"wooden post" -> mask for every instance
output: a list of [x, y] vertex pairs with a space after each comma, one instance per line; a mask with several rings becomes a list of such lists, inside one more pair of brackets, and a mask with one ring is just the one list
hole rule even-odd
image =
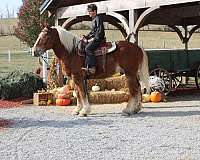
[[[135, 10], [134, 9], [130, 9], [129, 12], [129, 27], [130, 33], [134, 32], [134, 29], [135, 23], [137, 19], [137, 15]], [[134, 36], [134, 33], [130, 38], [130, 42], [136, 43], [134, 42], [138, 43], [138, 32], [136, 32]]]
[[58, 12], [56, 10], [55, 16], [56, 14], [55, 19], [55, 26], [58, 26], [59, 25], [58, 20]]
[[[59, 87], [63, 86], [64, 82], [64, 77], [62, 71], [61, 64], [62, 63], [58, 62], [56, 68], [57, 66], [57, 74], [58, 78], [57, 82]], [[55, 25], [56, 26], [58, 26], [59, 25], [58, 12], [56, 12]]]
[[58, 61], [57, 66], [56, 65], [58, 79], [57, 82], [59, 87], [62, 87], [64, 84], [64, 77], [62, 71], [62, 69], [60, 61]]
[[[188, 45], [188, 39], [189, 41], [188, 36], [188, 27], [186, 26], [184, 26], [185, 33], [184, 38], [186, 40], [184, 40], [186, 55], [186, 59], [187, 57], [186, 62], [187, 68], [189, 68], [189, 58]], [[189, 78], [189, 77], [186, 73], [186, 84], [188, 84]]]
[[48, 80], [47, 76], [48, 78], [48, 73], [47, 69], [48, 65], [48, 51], [44, 53], [44, 58], [42, 62], [43, 62], [43, 73], [42, 71], [43, 75], [43, 80], [46, 84]]
[[8, 62], [12, 61], [11, 60], [11, 53], [9, 49], [8, 51]]

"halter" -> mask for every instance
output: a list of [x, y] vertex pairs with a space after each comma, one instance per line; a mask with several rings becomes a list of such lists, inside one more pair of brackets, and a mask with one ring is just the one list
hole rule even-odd
[[[40, 55], [40, 56], [47, 65], [49, 65], [46, 59], [53, 59], [48, 57], [47, 57], [43, 55]], [[44, 51], [44, 53], [45, 53], [45, 52]]]

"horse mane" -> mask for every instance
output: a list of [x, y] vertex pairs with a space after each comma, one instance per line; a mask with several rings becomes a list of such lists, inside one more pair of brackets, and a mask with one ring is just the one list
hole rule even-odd
[[73, 53], [71, 52], [73, 51], [76, 46], [77, 48], [77, 46], [79, 42], [79, 38], [74, 34], [68, 31], [60, 26], [55, 26], [57, 27], [53, 27], [51, 28], [55, 28], [58, 32], [61, 43], [62, 43], [69, 53]]

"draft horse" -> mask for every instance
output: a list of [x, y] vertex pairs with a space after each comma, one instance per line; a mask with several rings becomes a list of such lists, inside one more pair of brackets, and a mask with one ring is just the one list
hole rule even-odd
[[[128, 103], [126, 107], [122, 111], [123, 114], [131, 115], [140, 111], [142, 106], [141, 89], [141, 85], [146, 87], [149, 92], [149, 80], [148, 59], [146, 54], [137, 44], [126, 41], [120, 41], [116, 43], [117, 49], [111, 53], [106, 55], [105, 71], [103, 71], [102, 66], [102, 56], [97, 56], [97, 72], [89, 78], [104, 78], [110, 76], [115, 73], [117, 69], [123, 70], [127, 79], [130, 95]], [[57, 57], [60, 61], [64, 70], [64, 72], [72, 77], [76, 86], [78, 94], [77, 97], [77, 105], [73, 111], [73, 115], [74, 114], [82, 116], [87, 116], [91, 112], [91, 108], [87, 97], [85, 92], [84, 85], [84, 73], [80, 70], [84, 65], [84, 57], [79, 56], [77, 52], [77, 46], [80, 40], [80, 38], [65, 29], [61, 27], [45, 27], [39, 35], [33, 47], [33, 56], [41, 56], [46, 50], [53, 49]]]

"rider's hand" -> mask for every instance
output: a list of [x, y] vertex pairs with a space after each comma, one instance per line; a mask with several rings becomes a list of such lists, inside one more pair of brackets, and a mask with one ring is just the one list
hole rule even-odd
[[86, 39], [86, 36], [84, 35], [82, 35], [80, 39], [82, 40]]
[[86, 43], [88, 43], [88, 41], [84, 36], [80, 38], [80, 40]]
[[94, 41], [94, 38], [92, 38], [87, 41], [89, 42]]

